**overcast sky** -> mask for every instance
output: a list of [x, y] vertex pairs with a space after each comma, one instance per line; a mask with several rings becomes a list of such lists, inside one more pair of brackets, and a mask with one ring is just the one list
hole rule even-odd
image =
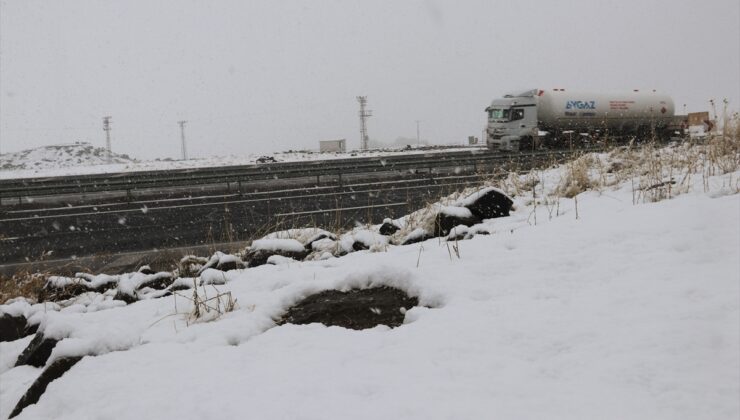
[[366, 95], [374, 115], [368, 123], [370, 138], [390, 142], [400, 136], [415, 137], [417, 120], [421, 120], [421, 136], [433, 143], [460, 143], [470, 135], [480, 136], [488, 103], [505, 92], [533, 88], [561, 88], [610, 92], [644, 88], [655, 89], [673, 96], [677, 111], [709, 110], [708, 99], [728, 98], [734, 111], [740, 104], [740, 8], [738, 0], [531, 1], [453, 0], [402, 1], [392, 0], [239, 1], [147, 0], [143, 1], [1, 0], [0, 5], [0, 151], [9, 152], [42, 145], [86, 141], [105, 146], [101, 117], [112, 115], [113, 151], [143, 158], [180, 156], [178, 119], [188, 120], [186, 135], [191, 156], [261, 153], [291, 149], [316, 149], [321, 139], [347, 138], [350, 147], [359, 147], [358, 95]]

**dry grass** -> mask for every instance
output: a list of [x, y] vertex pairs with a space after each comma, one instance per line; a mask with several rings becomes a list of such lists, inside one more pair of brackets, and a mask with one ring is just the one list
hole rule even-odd
[[37, 301], [42, 292], [49, 273], [18, 273], [12, 277], [0, 276], [0, 305], [11, 299], [19, 297], [23, 297], [33, 301]]
[[177, 297], [189, 300], [192, 305], [192, 309], [187, 313], [186, 320], [186, 324], [190, 325], [194, 323], [207, 322], [216, 320], [225, 314], [234, 311], [237, 307], [237, 300], [233, 298], [230, 291], [222, 292], [212, 285], [210, 287], [214, 290], [214, 294], [209, 297], [208, 292], [209, 286], [203, 286], [200, 294], [196, 279], [193, 279], [192, 297], [176, 292], [174, 293], [175, 313], [178, 314], [177, 305]]
[[[632, 185], [633, 203], [661, 201], [688, 192], [697, 185], [696, 178], [701, 178], [704, 191], [710, 191], [710, 177], [719, 176], [740, 170], [740, 117], [736, 112], [731, 118], [727, 118], [721, 133], [715, 133], [703, 140], [689, 139], [681, 143], [664, 146], [649, 142], [637, 147], [632, 143], [617, 148], [606, 154], [588, 154], [577, 158], [565, 164], [559, 183], [555, 186], [544, 186], [545, 180], [540, 170], [533, 170], [525, 174], [511, 173], [501, 186], [509, 195], [525, 197], [525, 204], [533, 206], [545, 205], [550, 215], [558, 215], [559, 199], [564, 198], [574, 198], [586, 191], [602, 191], [626, 182]], [[732, 193], [740, 192], [740, 181], [731, 177], [725, 180], [723, 189]]]
[[598, 179], [594, 179], [591, 175], [592, 170], [600, 161], [590, 154], [575, 159], [566, 165], [567, 169], [564, 177], [561, 181], [556, 190], [557, 195], [568, 198], [572, 198], [581, 193], [594, 188], [600, 185]]

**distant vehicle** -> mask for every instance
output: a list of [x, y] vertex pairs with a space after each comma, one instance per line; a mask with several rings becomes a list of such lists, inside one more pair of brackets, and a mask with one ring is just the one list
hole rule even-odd
[[489, 149], [509, 151], [527, 150], [539, 147], [561, 147], [571, 142], [595, 141], [605, 136], [617, 138], [632, 135], [639, 137], [659, 136], [663, 138], [671, 136], [676, 129], [680, 128], [686, 117], [675, 117], [673, 99], [660, 93], [635, 91], [621, 94], [608, 94], [573, 92], [562, 89], [541, 90], [533, 89], [494, 100], [486, 109], [488, 120], [485, 136]]
[[274, 163], [278, 161], [274, 158], [275, 157], [270, 156], [262, 156], [256, 159], [256, 163]]

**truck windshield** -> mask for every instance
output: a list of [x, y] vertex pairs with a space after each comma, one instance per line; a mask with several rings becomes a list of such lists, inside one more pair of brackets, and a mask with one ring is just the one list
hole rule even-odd
[[498, 119], [509, 120], [510, 112], [510, 110], [508, 109], [491, 108], [488, 110], [489, 114], [489, 119]]

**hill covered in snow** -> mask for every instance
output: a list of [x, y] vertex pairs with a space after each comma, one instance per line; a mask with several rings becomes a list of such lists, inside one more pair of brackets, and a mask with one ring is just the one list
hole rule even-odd
[[0, 154], [0, 170], [42, 170], [68, 168], [73, 168], [83, 166], [93, 166], [111, 163], [120, 164], [135, 163], [136, 161], [127, 155], [112, 153], [110, 163], [107, 158], [106, 148], [96, 147], [89, 143], [83, 142], [75, 142], [77, 143], [44, 146], [12, 153]]
[[[63, 294], [45, 303], [17, 299], [0, 306], [1, 319], [17, 318], [38, 333], [0, 342], [0, 419], [16, 407], [17, 419], [141, 418], [378, 419], [731, 419], [740, 415], [740, 265], [740, 149], [735, 141], [707, 147], [621, 149], [609, 154], [590, 154], [561, 166], [497, 180], [495, 186], [514, 199], [511, 214], [483, 220], [477, 228], [458, 226], [466, 235], [451, 234], [397, 246], [376, 226], [360, 226], [347, 233], [279, 231], [253, 242], [247, 254], [188, 260], [201, 267], [189, 273], [153, 273], [148, 267], [118, 276], [82, 274], [76, 278], [50, 277], [48, 285]], [[363, 329], [342, 328], [320, 321], [297, 322], [309, 304], [342, 293], [356, 293], [366, 318], [394, 316], [400, 321]], [[390, 223], [399, 223], [397, 235], [426, 228], [430, 211], [466, 217], [461, 206], [471, 206], [470, 197], [455, 196]], [[408, 296], [407, 304], [389, 307], [360, 293], [389, 288]], [[279, 247], [293, 253], [256, 266], [240, 264], [249, 252], [270, 252]], [[319, 258], [299, 260], [309, 241]], [[338, 310], [341, 319], [354, 314]], [[349, 234], [353, 245], [343, 246]]]

